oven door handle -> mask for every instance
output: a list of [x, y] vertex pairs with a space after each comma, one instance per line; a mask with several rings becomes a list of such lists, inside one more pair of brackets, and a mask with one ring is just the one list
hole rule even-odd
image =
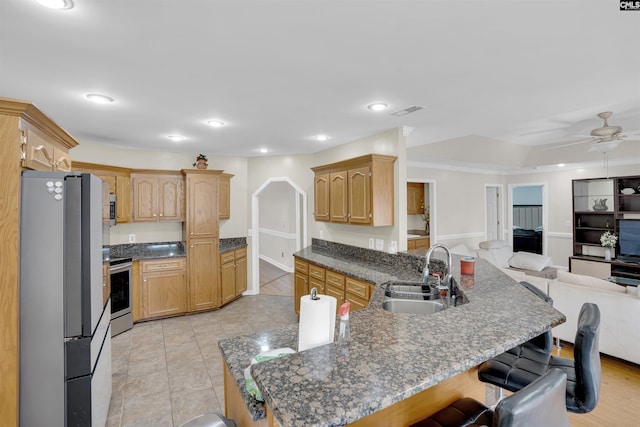
[[132, 262], [129, 262], [120, 264], [110, 266], [110, 273], [116, 273], [118, 272], [127, 270], [132, 268]]

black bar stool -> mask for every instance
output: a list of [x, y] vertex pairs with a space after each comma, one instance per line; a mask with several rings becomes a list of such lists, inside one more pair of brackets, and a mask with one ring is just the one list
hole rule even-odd
[[493, 411], [481, 403], [471, 398], [462, 398], [428, 418], [412, 425], [411, 427], [478, 427], [483, 426], [500, 427], [533, 426], [569, 427], [570, 425], [564, 400], [567, 375], [559, 369], [552, 369], [526, 387], [500, 401]]
[[568, 411], [576, 413], [587, 413], [594, 409], [598, 402], [601, 377], [601, 370], [599, 345], [600, 312], [598, 306], [592, 303], [585, 303], [582, 307], [579, 317], [574, 350], [574, 359], [563, 358], [532, 350], [527, 346], [521, 346], [518, 352], [506, 352], [485, 362], [479, 367], [478, 376], [480, 380], [514, 392], [522, 389], [553, 368], [557, 368], [565, 372], [567, 376], [566, 397], [566, 407]]

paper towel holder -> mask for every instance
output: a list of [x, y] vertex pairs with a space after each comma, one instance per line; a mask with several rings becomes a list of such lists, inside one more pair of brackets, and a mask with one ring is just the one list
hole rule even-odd
[[321, 299], [317, 296], [317, 289], [314, 287], [313, 287], [310, 292], [311, 301], [312, 300], [317, 300]]

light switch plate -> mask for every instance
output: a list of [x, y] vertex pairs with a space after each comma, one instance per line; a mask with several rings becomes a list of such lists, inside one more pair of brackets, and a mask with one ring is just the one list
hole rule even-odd
[[397, 241], [390, 241], [389, 248], [389, 253], [393, 254], [397, 253]]
[[375, 239], [373, 238], [369, 238], [369, 249], [375, 249]]
[[134, 234], [129, 234], [128, 237], [128, 242], [131, 243], [135, 243], [136, 241], [136, 235]]
[[384, 248], [384, 240], [382, 239], [376, 239], [375, 242], [376, 250], [378, 250], [382, 251]]

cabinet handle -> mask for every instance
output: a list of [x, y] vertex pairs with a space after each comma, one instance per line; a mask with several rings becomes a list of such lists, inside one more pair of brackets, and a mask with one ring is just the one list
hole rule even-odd
[[146, 283], [147, 281], [147, 279], [145, 279], [142, 281]]
[[151, 215], [154, 217], [156, 217], [156, 214]]

